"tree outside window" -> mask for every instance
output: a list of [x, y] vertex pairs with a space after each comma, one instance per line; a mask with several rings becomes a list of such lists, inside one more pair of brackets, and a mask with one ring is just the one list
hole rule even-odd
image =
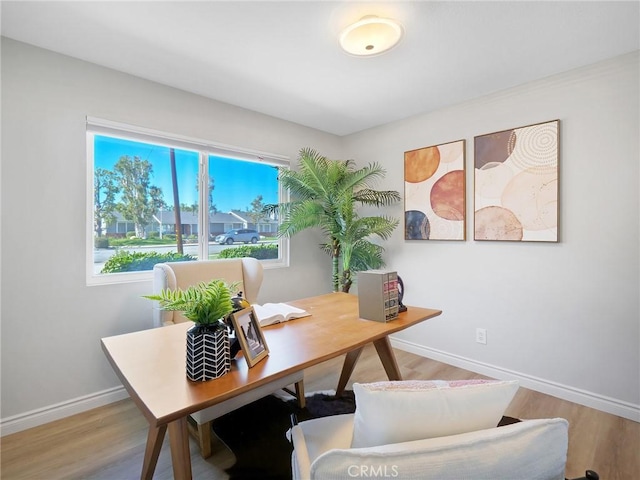
[[[213, 155], [200, 145], [195, 145], [193, 150], [169, 146], [166, 141], [145, 142], [127, 138], [123, 135], [108, 135], [95, 133], [88, 128], [88, 141], [92, 145], [89, 161], [93, 173], [92, 218], [91, 230], [93, 252], [92, 263], [87, 269], [93, 277], [133, 272], [150, 271], [157, 262], [208, 259], [238, 255], [281, 260], [279, 247], [282, 242], [276, 235], [263, 235], [257, 245], [234, 244], [221, 246], [214, 241], [216, 235], [224, 233], [229, 225], [261, 231], [259, 225], [271, 222], [276, 225], [264, 232], [277, 232], [277, 220], [265, 218], [262, 210], [266, 202], [272, 203], [280, 201], [277, 168], [283, 165], [269, 163], [260, 158], [255, 161], [230, 156]], [[252, 249], [268, 249], [268, 253], [252, 253]], [[202, 205], [206, 214], [201, 218], [200, 211]], [[172, 169], [172, 156], [175, 165]]]

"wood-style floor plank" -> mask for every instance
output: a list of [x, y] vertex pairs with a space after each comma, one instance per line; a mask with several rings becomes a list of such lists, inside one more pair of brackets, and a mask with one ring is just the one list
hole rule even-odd
[[[0, 441], [0, 475], [3, 480], [67, 480], [72, 479], [119, 480], [136, 479], [140, 477], [148, 429], [148, 424], [132, 402], [127, 399], [64, 419], [4, 437]], [[640, 470], [640, 424], [635, 422], [520, 387], [506, 414], [518, 418], [541, 418], [560, 417], [565, 418], [571, 423], [566, 477], [581, 477], [586, 469], [596, 470], [604, 480], [625, 480], [637, 477]], [[446, 380], [484, 378], [484, 376], [406, 352], [394, 350], [404, 379], [442, 379]], [[190, 439], [190, 449], [194, 479], [222, 480], [228, 478], [223, 470], [234, 463], [233, 454], [214, 437], [214, 455], [205, 461], [200, 457], [195, 440]], [[305, 388], [308, 392], [336, 389], [343, 358], [336, 358], [305, 371]], [[366, 347], [348, 384], [384, 380], [384, 371], [373, 347]], [[173, 478], [169, 445], [165, 438], [154, 478], [161, 480]]]

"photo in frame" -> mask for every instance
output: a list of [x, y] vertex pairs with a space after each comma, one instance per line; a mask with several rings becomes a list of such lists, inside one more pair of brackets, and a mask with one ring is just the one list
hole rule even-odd
[[474, 240], [558, 242], [558, 190], [559, 120], [546, 122], [474, 137]]
[[405, 240], [465, 240], [465, 140], [456, 141], [404, 152], [405, 226]]
[[233, 313], [231, 318], [236, 336], [238, 339], [245, 358], [249, 367], [252, 367], [269, 354], [269, 350], [257, 317], [253, 307], [249, 307]]

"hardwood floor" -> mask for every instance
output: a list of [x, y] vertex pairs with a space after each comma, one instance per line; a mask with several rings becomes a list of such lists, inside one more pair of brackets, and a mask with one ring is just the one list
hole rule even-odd
[[[0, 446], [0, 475], [3, 480], [26, 479], [32, 480], [81, 479], [122, 480], [139, 478], [147, 433], [147, 423], [131, 400], [127, 399], [61, 420], [3, 437]], [[603, 480], [625, 480], [638, 477], [640, 473], [640, 424], [635, 422], [526, 389], [521, 387], [505, 415], [520, 418], [539, 418], [562, 417], [570, 422], [568, 459], [565, 476], [572, 478], [582, 476], [587, 468], [597, 471]], [[396, 349], [397, 360], [405, 379], [458, 379], [487, 378], [480, 375]], [[221, 442], [214, 445], [214, 455], [205, 461], [199, 455], [195, 441], [190, 439], [193, 479], [226, 479], [224, 469], [232, 465], [234, 461], [233, 455]], [[305, 388], [307, 392], [335, 389], [343, 358], [337, 358], [305, 371]], [[384, 380], [384, 373], [373, 348], [366, 348], [359, 361], [349, 383]], [[172, 479], [170, 448], [165, 438], [154, 479]]]

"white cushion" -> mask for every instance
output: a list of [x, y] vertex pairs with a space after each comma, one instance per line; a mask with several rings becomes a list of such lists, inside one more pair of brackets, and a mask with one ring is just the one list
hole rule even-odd
[[450, 435], [496, 427], [518, 388], [518, 381], [474, 380], [464, 381], [392, 381], [353, 385], [356, 402], [352, 447], [367, 447]]
[[[498, 479], [563, 480], [568, 443], [568, 422], [562, 418], [551, 419], [529, 420], [507, 426], [443, 437], [366, 448], [334, 449], [326, 450], [317, 457], [294, 451], [294, 455], [298, 455], [305, 460], [300, 464], [294, 459], [294, 478], [321, 480], [335, 480], [359, 478], [394, 478], [424, 480], [457, 480], [466, 478], [494, 480]], [[311, 445], [315, 440], [306, 437], [308, 431], [303, 422], [299, 426], [304, 433], [308, 452], [319, 452], [318, 446]], [[294, 435], [294, 446], [297, 451], [299, 446]], [[299, 448], [306, 448], [303, 442]], [[323, 445], [328, 448], [325, 438]]]

